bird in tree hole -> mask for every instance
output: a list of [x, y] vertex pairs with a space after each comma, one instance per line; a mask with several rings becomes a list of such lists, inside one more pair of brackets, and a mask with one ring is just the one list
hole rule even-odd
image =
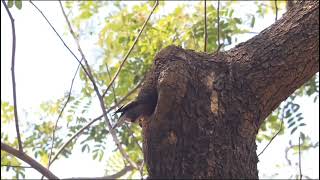
[[121, 106], [115, 113], [121, 113], [121, 114], [117, 122], [113, 127], [112, 129], [116, 129], [114, 128], [121, 126], [124, 122], [140, 122], [138, 121], [145, 118], [143, 117], [147, 117], [152, 115], [155, 109], [157, 102], [157, 93], [154, 89], [150, 91], [140, 91], [139, 95], [138, 96], [135, 100], [131, 102], [126, 105]]

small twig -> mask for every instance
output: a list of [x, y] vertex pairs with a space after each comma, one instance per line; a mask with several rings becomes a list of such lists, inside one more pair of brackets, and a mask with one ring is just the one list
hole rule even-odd
[[206, 0], [204, 0], [204, 26], [205, 24], [204, 31], [204, 52], [207, 52], [207, 44], [208, 40], [207, 33], [207, 11], [206, 13], [207, 8], [206, 4]]
[[71, 83], [67, 99], [63, 107], [60, 112], [56, 121], [52, 136], [52, 142], [50, 152], [48, 164], [48, 168], [50, 167], [53, 149], [55, 138], [55, 134], [58, 124], [58, 122], [62, 115], [64, 110], [66, 107], [69, 101], [70, 101], [71, 93], [73, 87], [74, 81], [80, 67], [80, 64], [78, 64], [78, 66], [75, 72], [72, 80]]
[[[112, 88], [114, 99], [114, 103], [117, 104], [117, 100], [115, 90], [115, 85], [113, 82], [112, 87]], [[106, 65], [106, 69], [108, 74], [109, 80], [111, 80], [111, 76], [108, 65]]]
[[59, 38], [64, 45], [73, 56], [78, 62], [81, 62], [82, 60], [80, 61], [78, 58], [73, 52], [67, 45], [65, 42], [53, 26], [41, 10], [30, 0], [29, 1], [38, 11], [45, 19], [50, 26]]
[[[61, 152], [65, 149], [67, 145], [79, 135], [86, 129], [92, 125], [95, 122], [99, 120], [103, 117], [103, 115], [99, 115], [101, 116], [95, 118], [79, 130], [66, 141], [57, 152], [53, 158], [50, 164], [51, 164], [57, 159]], [[143, 80], [133, 89], [124, 97], [116, 104], [108, 109], [107, 113], [108, 113], [117, 107], [124, 101], [139, 88], [142, 84]]]
[[159, 4], [158, 0], [157, 0], [154, 5], [153, 8], [150, 13], [148, 17], [145, 21], [141, 28], [139, 29], [141, 29], [138, 34], [138, 35], [134, 41], [133, 45], [131, 47], [125, 56], [116, 72], [106, 89], [102, 95], [103, 98], [109, 89], [110, 89], [111, 85], [112, 85], [119, 74], [124, 64], [131, 53], [133, 49], [137, 43], [142, 33], [146, 26], [146, 25], [148, 22], [151, 16], [158, 5]]
[[[291, 145], [288, 147], [286, 147], [285, 152], [285, 158], [287, 161], [289, 166], [293, 165], [292, 164], [291, 161], [288, 157], [289, 151], [290, 150], [300, 145]], [[309, 148], [314, 148], [318, 147], [317, 143], [313, 144], [311, 142], [311, 144], [306, 147]], [[304, 174], [303, 176], [305, 176]]]
[[[127, 124], [125, 124], [127, 129], [128, 129], [128, 131], [133, 138], [135, 139], [136, 138], [134, 134], [134, 133]], [[142, 148], [136, 140], [135, 142], [141, 151], [142, 153], [143, 151], [143, 149]]]
[[43, 175], [49, 179], [59, 179], [59, 178], [46, 168], [40, 164], [32, 158], [23, 152], [21, 151], [19, 151], [14, 148], [13, 148], [6, 144], [1, 142], [1, 150], [2, 150], [20, 159], [28, 164], [33, 168], [35, 169]]
[[299, 135], [299, 170], [300, 176], [300, 180], [302, 179], [302, 175], [301, 164], [301, 152], [300, 145], [301, 147], [300, 142], [301, 138]]
[[80, 46], [79, 40], [73, 30], [70, 22], [67, 17], [62, 4], [60, 0], [59, 3], [63, 14], [68, 25], [70, 32], [72, 35], [77, 45], [79, 51], [85, 63], [86, 67], [86, 68], [83, 67], [84, 70], [87, 70], [87, 73], [86, 73], [91, 82], [93, 86], [100, 103], [101, 109], [102, 109], [104, 118], [108, 127], [110, 133], [117, 147], [124, 158], [125, 159], [129, 162], [132, 167], [137, 168], [137, 167], [136, 163], [131, 160], [129, 156], [124, 150], [121, 145], [114, 130], [113, 130], [109, 120], [107, 116], [107, 112], [105, 106], [104, 101], [96, 84], [89, 65], [87, 60]]
[[271, 143], [277, 135], [281, 132], [283, 124], [283, 120], [284, 116], [283, 117], [284, 109], [282, 113], [282, 114], [280, 127], [278, 131], [271, 139], [261, 152], [258, 154], [258, 158], [260, 156]]
[[30, 166], [25, 166], [13, 165], [1, 164], [1, 166], [15, 168], [34, 168]]
[[61, 0], [59, 0], [59, 3], [63, 14], [69, 28], [69, 30], [75, 41], [79, 52], [81, 54], [82, 60], [85, 62], [86, 68], [79, 59], [76, 59], [81, 66], [85, 73], [92, 83], [94, 87], [94, 89], [98, 89], [94, 80], [93, 75], [91, 71], [90, 67], [86, 58], [80, 46], [79, 40], [78, 37], [73, 30], [73, 29], [69, 20], [64, 10], [63, 6], [61, 2]]
[[292, 164], [290, 159], [288, 158], [288, 154], [289, 150], [294, 146], [289, 146], [291, 147], [287, 147], [285, 150], [285, 158], [287, 161], [289, 165], [290, 167], [291, 165]]
[[[112, 90], [114, 97], [114, 103], [117, 104], [118, 104], [117, 101], [116, 94], [114, 86], [114, 85], [113, 83]], [[130, 135], [135, 139], [136, 137], [135, 138], [134, 133], [126, 123], [126, 128], [127, 128]], [[110, 72], [108, 66], [106, 66], [107, 71], [109, 78], [110, 80], [111, 78]], [[135, 142], [141, 151], [142, 153], [143, 151], [138, 142], [136, 140]]]
[[276, 12], [275, 21], [277, 21], [278, 17], [278, 11], [277, 0], [275, 0], [275, 6]]
[[128, 172], [134, 169], [130, 166], [125, 166], [123, 169], [116, 173], [112, 175], [101, 177], [78, 177], [70, 178], [66, 178], [66, 180], [73, 179], [115, 179], [119, 178], [124, 175]]
[[65, 42], [59, 34], [55, 29], [50, 22], [46, 17], [42, 11], [30, 0], [29, 1], [41, 14], [45, 19], [50, 26], [54, 31], [59, 38], [61, 40], [64, 45], [68, 50], [74, 57], [81, 66], [87, 76], [90, 78], [86, 69], [82, 63], [82, 58], [80, 61], [77, 57], [73, 52], [66, 44]]
[[[131, 166], [137, 169], [138, 167], [136, 163], [132, 160], [124, 149], [123, 149], [121, 144], [117, 136], [115, 131], [112, 127], [108, 117], [107, 118], [107, 114], [104, 102], [103, 96], [101, 95], [93, 77], [90, 67], [86, 58], [80, 46], [79, 40], [73, 30], [70, 22], [67, 17], [62, 4], [60, 0], [59, 1], [59, 3], [64, 16], [69, 28], [70, 32], [72, 35], [77, 45], [79, 51], [85, 63], [86, 67], [84, 70], [87, 69], [88, 72], [87, 75], [91, 82], [98, 98], [100, 103], [100, 107], [101, 107], [106, 124], [108, 127], [110, 133], [116, 145], [124, 159], [129, 162]], [[111, 86], [111, 85], [114, 81], [121, 69], [122, 68], [119, 68], [115, 75], [113, 79], [110, 83], [106, 91], [106, 93]], [[155, 8], [158, 5], [158, 1], [156, 1], [155, 5], [152, 11], [153, 12]], [[148, 19], [150, 18], [149, 16]], [[135, 43], [137, 42], [136, 40]]]
[[15, 126], [17, 135], [18, 143], [18, 147], [20, 152], [23, 152], [23, 148], [20, 133], [19, 126], [19, 122], [17, 108], [16, 88], [15, 75], [15, 60], [16, 42], [16, 37], [15, 28], [14, 19], [9, 9], [4, 0], [2, 0], [2, 2], [9, 16], [11, 22], [12, 34], [12, 50], [11, 69], [12, 80], [13, 94], [14, 112], [15, 122]]
[[143, 175], [144, 175], [143, 171], [144, 165], [144, 158], [140, 166], [139, 170], [141, 178], [142, 179], [143, 179]]
[[220, 42], [220, 0], [218, 0], [217, 13], [217, 35], [218, 43], [218, 47], [216, 51], [216, 52], [220, 52], [219, 51], [222, 46], [222, 44]]

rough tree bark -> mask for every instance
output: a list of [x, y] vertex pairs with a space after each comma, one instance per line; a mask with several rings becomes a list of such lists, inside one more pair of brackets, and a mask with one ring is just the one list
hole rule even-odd
[[290, 9], [282, 18], [253, 38], [228, 51], [212, 54], [200, 53], [174, 46], [170, 46], [162, 50], [156, 55], [153, 67], [138, 96], [144, 96], [149, 93], [156, 93], [157, 101], [153, 114], [142, 121], [144, 140], [144, 154], [150, 178], [213, 178], [217, 179], [226, 178], [258, 178], [256, 147], [255, 140], [259, 128], [264, 119], [284, 100], [298, 88], [319, 71], [319, 1], [309, 1], [305, 2], [298, 2], [296, 6]]

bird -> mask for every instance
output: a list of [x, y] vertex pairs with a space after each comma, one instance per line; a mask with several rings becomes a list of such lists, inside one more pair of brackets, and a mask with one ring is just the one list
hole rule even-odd
[[141, 92], [141, 90], [137, 98], [137, 99], [131, 102], [126, 105], [122, 105], [118, 110], [116, 110], [114, 114], [121, 113], [119, 119], [116, 123], [112, 128], [113, 129], [120, 126], [125, 122], [136, 122], [145, 117], [147, 117], [153, 114], [155, 108], [157, 103], [157, 93], [153, 91], [145, 91]]

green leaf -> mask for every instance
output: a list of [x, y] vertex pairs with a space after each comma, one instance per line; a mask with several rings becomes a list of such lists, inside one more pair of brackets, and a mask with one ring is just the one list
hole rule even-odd
[[290, 123], [295, 119], [293, 117], [289, 119], [288, 122], [289, 123]]
[[298, 125], [300, 126], [305, 126], [306, 124], [305, 123], [301, 123], [301, 124]]
[[93, 160], [95, 160], [97, 158], [98, 154], [98, 152], [95, 152], [93, 155]]
[[82, 145], [81, 152], [84, 152], [87, 146], [87, 145], [86, 143], [83, 147]]
[[300, 136], [302, 140], [303, 141], [304, 141], [306, 137], [304, 133], [300, 132]]
[[300, 121], [304, 119], [305, 118], [302, 117], [298, 118], [297, 122], [298, 121]]
[[295, 123], [296, 122], [291, 122], [293, 123], [289, 124], [288, 128], [292, 127]]
[[8, 0], [8, 6], [9, 8], [13, 7], [13, 1], [15, 0]]
[[101, 161], [103, 157], [104, 153], [104, 151], [102, 150], [98, 151], [100, 152], [99, 155], [99, 161]]
[[296, 127], [292, 129], [291, 134], [293, 134], [297, 129], [297, 127]]
[[250, 26], [253, 27], [254, 27], [255, 21], [255, 16], [252, 16]]
[[23, 8], [22, 7], [22, 0], [15, 0], [15, 6], [19, 9]]

